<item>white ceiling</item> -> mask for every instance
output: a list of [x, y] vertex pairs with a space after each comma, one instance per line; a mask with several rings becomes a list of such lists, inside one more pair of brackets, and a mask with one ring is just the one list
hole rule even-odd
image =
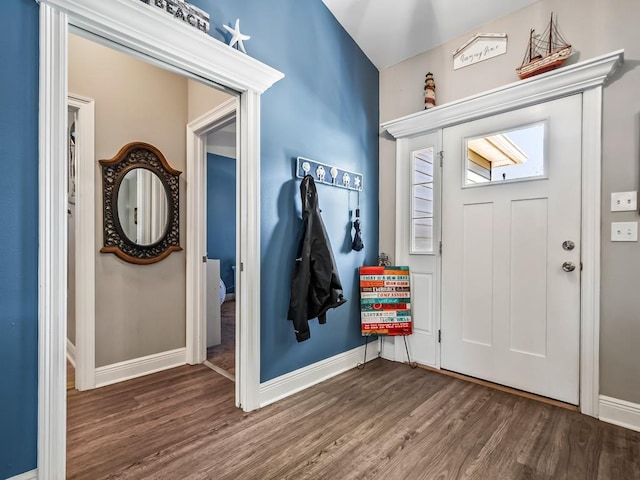
[[428, 50], [465, 33], [476, 33], [475, 29], [494, 19], [507, 15], [539, 0], [322, 0], [378, 69], [383, 69]]

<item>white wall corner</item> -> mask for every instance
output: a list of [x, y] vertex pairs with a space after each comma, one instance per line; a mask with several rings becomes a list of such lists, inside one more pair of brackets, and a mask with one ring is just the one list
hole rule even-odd
[[600, 395], [599, 404], [599, 420], [623, 427], [635, 431], [640, 432], [640, 404], [630, 402], [602, 395]]
[[[355, 367], [364, 360], [365, 345], [315, 363], [260, 384], [259, 403], [261, 408], [336, 376]], [[367, 347], [367, 363], [378, 357], [378, 342], [372, 340]]]
[[164, 352], [100, 367], [96, 369], [96, 387], [106, 386], [139, 377], [176, 367], [181, 366], [186, 364], [186, 347]]
[[26, 472], [16, 476], [8, 478], [7, 480], [37, 480], [38, 478], [38, 471], [39, 470], [35, 469], [34, 470]]

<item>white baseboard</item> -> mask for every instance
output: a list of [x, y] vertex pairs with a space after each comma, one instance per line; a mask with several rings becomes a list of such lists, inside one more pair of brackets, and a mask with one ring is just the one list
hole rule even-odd
[[640, 404], [630, 402], [602, 395], [599, 396], [599, 419], [602, 421], [624, 427], [636, 431], [640, 432]]
[[[363, 361], [365, 346], [361, 346], [294, 371], [260, 384], [260, 408], [268, 405], [349, 370]], [[377, 358], [378, 354], [377, 347], [377, 342], [371, 342], [367, 351], [367, 362]]]
[[67, 337], [67, 345], [66, 354], [67, 358], [74, 368], [76, 367], [76, 348], [74, 344]]
[[186, 364], [186, 347], [151, 355], [96, 368], [96, 387], [101, 387], [165, 370]]
[[35, 470], [29, 471], [13, 477], [8, 478], [7, 480], [37, 480], [38, 478], [38, 471], [36, 468]]

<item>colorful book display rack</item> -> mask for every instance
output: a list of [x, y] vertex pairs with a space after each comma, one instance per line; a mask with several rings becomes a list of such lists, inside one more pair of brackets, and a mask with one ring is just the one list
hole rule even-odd
[[410, 276], [409, 267], [403, 266], [366, 266], [360, 268], [361, 330], [363, 336], [377, 335], [388, 336], [404, 336], [412, 334]]

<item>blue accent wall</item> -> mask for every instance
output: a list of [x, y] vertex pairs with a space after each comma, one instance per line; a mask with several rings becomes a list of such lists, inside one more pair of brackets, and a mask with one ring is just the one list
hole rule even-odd
[[5, 479], [36, 468], [37, 458], [37, 317], [38, 201], [38, 5], [32, 0], [4, 0], [0, 17], [0, 34], [2, 46], [0, 51], [0, 161], [2, 173], [0, 177], [0, 285], [0, 478]]
[[[378, 170], [379, 72], [363, 53], [320, 0], [191, 0], [192, 3], [208, 12], [211, 18], [211, 35], [224, 41], [230, 39], [221, 24], [232, 25], [238, 17], [242, 32], [252, 37], [244, 43], [249, 55], [283, 72], [286, 76], [263, 95], [261, 115], [261, 300], [261, 381], [265, 381], [364, 344], [360, 332], [357, 267], [378, 262]], [[323, 217], [331, 242], [348, 303], [328, 313], [326, 325], [319, 325], [315, 319], [311, 321], [311, 339], [297, 344], [291, 322], [286, 319], [291, 285], [290, 281], [300, 223], [299, 180], [293, 178], [296, 156], [304, 156], [326, 163], [334, 163], [346, 169], [363, 173], [365, 181], [364, 191], [360, 196], [364, 251], [350, 251], [351, 228], [349, 210], [355, 208], [358, 194], [333, 187], [318, 186], [318, 194]]]
[[228, 293], [234, 292], [234, 273], [232, 269], [236, 262], [236, 159], [208, 153], [207, 158], [207, 254], [208, 258], [220, 259], [220, 274]]
[[[228, 36], [221, 24], [231, 25], [240, 17], [242, 30], [253, 37], [245, 44], [250, 55], [285, 73], [287, 77], [266, 92], [262, 99], [261, 216], [262, 266], [261, 378], [262, 382], [361, 345], [356, 267], [376, 262], [378, 249], [378, 169], [379, 73], [320, 0], [191, 0], [211, 15], [213, 37], [227, 42]], [[0, 66], [0, 159], [3, 168], [0, 177], [0, 358], [0, 478], [7, 478], [37, 468], [37, 361], [38, 155], [38, 6], [33, 0], [5, 0], [0, 18]], [[349, 303], [329, 313], [326, 326], [311, 320], [311, 340], [297, 344], [291, 323], [286, 318], [290, 289], [290, 279], [300, 222], [299, 180], [293, 179], [295, 158], [301, 155], [365, 174], [365, 186], [360, 198], [365, 249], [360, 252], [350, 251], [350, 210], [356, 207], [356, 193], [319, 185], [319, 202]]]

